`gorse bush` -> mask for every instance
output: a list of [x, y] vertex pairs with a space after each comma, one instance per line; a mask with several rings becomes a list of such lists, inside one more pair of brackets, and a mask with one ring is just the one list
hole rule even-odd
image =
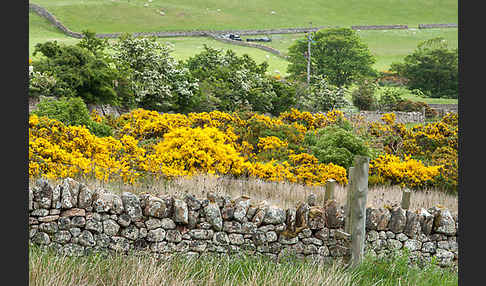
[[322, 185], [331, 177], [341, 184], [347, 184], [346, 170], [352, 163], [355, 155], [370, 156], [370, 181], [382, 184], [399, 184], [417, 189], [433, 186], [453, 190], [457, 185], [457, 126], [457, 117], [449, 115], [441, 121], [413, 127], [409, 130], [394, 121], [394, 114], [384, 114], [382, 123], [370, 123], [367, 142], [357, 135], [351, 124], [337, 110], [323, 114], [313, 114], [295, 110], [273, 117], [252, 113], [239, 115], [215, 111], [208, 113], [171, 114], [137, 109], [112, 120], [92, 114], [92, 121], [109, 122], [114, 130], [113, 136], [99, 137], [92, 134], [87, 128], [78, 126], [67, 126], [57, 120], [32, 115], [29, 119], [29, 175], [56, 178], [84, 176], [110, 181], [120, 178], [129, 183], [135, 183], [144, 178], [172, 178], [207, 173], [240, 177], [253, 177], [273, 181], [286, 181], [311, 185]]
[[[292, 152], [288, 152], [286, 141], [267, 136], [258, 138], [255, 149], [246, 139], [244, 134], [238, 135], [234, 126], [251, 127], [246, 120], [242, 120], [235, 114], [231, 115], [217, 111], [210, 113], [192, 113], [187, 116], [182, 114], [161, 114], [157, 112], [138, 109], [120, 117], [114, 125], [117, 129], [113, 137], [98, 137], [93, 135], [84, 127], [66, 126], [59, 121], [33, 115], [29, 118], [29, 175], [34, 176], [45, 176], [53, 178], [84, 176], [93, 176], [100, 180], [109, 181], [120, 178], [129, 183], [136, 183], [138, 179], [147, 176], [171, 178], [194, 175], [201, 172], [219, 175], [248, 176], [275, 181], [287, 181], [313, 185], [324, 185], [327, 179], [332, 178], [341, 184], [347, 183], [346, 171], [343, 167], [333, 164], [321, 164], [316, 160], [311, 163], [296, 164]], [[263, 161], [253, 151], [271, 151], [278, 147], [285, 155], [284, 161], [278, 162], [273, 158]], [[281, 120], [255, 114], [250, 120], [261, 121], [271, 125], [286, 125]], [[306, 130], [302, 125], [299, 130]]]
[[[396, 123], [394, 113], [383, 115], [382, 119], [383, 123], [377, 122], [373, 122], [369, 124], [369, 132], [372, 143], [384, 151], [386, 156], [382, 157], [382, 161], [381, 165], [388, 170], [388, 175], [398, 170], [401, 175], [395, 173], [391, 176], [396, 178], [391, 180], [395, 183], [399, 181], [406, 182], [405, 177], [410, 176], [407, 172], [414, 172], [413, 170], [420, 169], [425, 170], [430, 175], [420, 175], [414, 178], [420, 178], [421, 182], [416, 183], [409, 182], [408, 186], [422, 188], [424, 183], [437, 187], [440, 187], [452, 192], [456, 192], [458, 184], [457, 177], [458, 167], [457, 163], [458, 137], [458, 115], [455, 113], [449, 113], [440, 120], [425, 124], [420, 124], [407, 129], [404, 124]], [[429, 173], [429, 171], [438, 166], [441, 168]], [[392, 163], [397, 164], [397, 168], [392, 167]]]

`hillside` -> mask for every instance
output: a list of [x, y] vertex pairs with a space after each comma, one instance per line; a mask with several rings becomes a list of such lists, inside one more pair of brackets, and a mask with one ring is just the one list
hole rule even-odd
[[[82, 0], [78, 1], [68, 0], [36, 0], [31, 2], [46, 8], [70, 29], [74, 31], [80, 31], [87, 28], [102, 33], [125, 32], [140, 32], [211, 29], [215, 30], [234, 29], [260, 29], [294, 27], [307, 27], [311, 21], [313, 26], [330, 25], [334, 26], [404, 24], [416, 26], [420, 23], [458, 23], [458, 2], [451, 0], [432, 0], [428, 1], [414, 0], [405, 1], [399, 0], [371, 0], [367, 1], [345, 0], [340, 1], [324, 0], [310, 1], [278, 0], [249, 0], [245, 1], [231, 0], [210, 0], [206, 1], [170, 0]], [[163, 17], [160, 12], [164, 13]]]

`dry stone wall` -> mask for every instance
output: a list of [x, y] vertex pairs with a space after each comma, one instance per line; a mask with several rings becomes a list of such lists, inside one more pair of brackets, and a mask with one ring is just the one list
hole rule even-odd
[[[341, 259], [350, 255], [350, 236], [344, 232], [344, 210], [333, 200], [322, 206], [315, 206], [312, 201], [298, 203], [295, 208], [284, 209], [270, 205], [264, 201], [257, 202], [248, 197], [231, 198], [210, 193], [203, 199], [187, 194], [182, 197], [145, 194], [137, 195], [126, 191], [119, 195], [101, 188], [93, 189], [68, 177], [55, 186], [43, 179], [38, 179], [34, 185], [29, 187], [29, 240], [35, 244], [53, 247], [63, 254], [80, 256], [95, 251], [128, 252], [136, 250], [143, 250], [154, 256], [163, 258], [177, 253], [195, 257], [209, 253], [229, 254], [242, 252], [266, 255], [277, 259], [292, 253], [298, 257], [321, 261]], [[386, 255], [397, 249], [408, 248], [414, 259], [428, 258], [435, 256], [441, 265], [449, 265], [457, 262], [457, 217], [453, 217], [448, 210], [437, 208], [412, 211], [394, 208], [368, 208], [366, 215], [366, 249], [381, 255]]]
[[381, 118], [384, 114], [389, 113], [394, 113], [396, 117], [395, 122], [400, 123], [425, 123], [425, 114], [421, 112], [407, 112], [395, 111], [391, 112], [387, 111], [360, 111], [358, 112], [344, 112], [344, 116], [347, 118], [359, 117], [363, 118], [367, 122], [382, 122]]

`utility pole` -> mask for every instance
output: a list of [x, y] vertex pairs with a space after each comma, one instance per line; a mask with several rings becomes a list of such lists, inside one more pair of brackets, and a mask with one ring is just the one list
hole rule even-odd
[[306, 56], [307, 60], [307, 86], [311, 85], [310, 84], [310, 71], [311, 53], [311, 40], [312, 42], [311, 33], [312, 22], [310, 22], [310, 28], [307, 34], [308, 43], [308, 47]]

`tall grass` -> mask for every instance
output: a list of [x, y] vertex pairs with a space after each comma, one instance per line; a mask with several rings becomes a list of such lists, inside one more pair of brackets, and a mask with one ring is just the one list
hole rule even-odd
[[[180, 197], [187, 193], [192, 194], [198, 198], [206, 198], [207, 193], [211, 192], [220, 195], [227, 195], [233, 198], [243, 195], [249, 196], [255, 202], [265, 200], [270, 204], [284, 208], [295, 207], [299, 201], [306, 201], [310, 193], [316, 194], [318, 205], [324, 205], [325, 186], [307, 186], [300, 184], [285, 182], [270, 182], [255, 178], [237, 179], [226, 176], [217, 177], [203, 174], [190, 177], [182, 177], [169, 181], [162, 179], [150, 178], [135, 185], [127, 185], [120, 181], [105, 183], [98, 180], [86, 179], [77, 179], [93, 189], [100, 187], [119, 194], [125, 191], [137, 194], [148, 193], [156, 195], [163, 195], [167, 194]], [[455, 215], [458, 211], [458, 197], [438, 189], [428, 189], [420, 191], [414, 191], [411, 197], [410, 209], [428, 208], [440, 205], [448, 209]], [[403, 190], [398, 186], [376, 186], [369, 188], [367, 199], [367, 206], [376, 208], [388, 205], [400, 204]], [[335, 198], [339, 205], [345, 206], [347, 186], [337, 185], [335, 189]], [[56, 184], [60, 181], [52, 180], [51, 184]], [[31, 185], [35, 183], [31, 178]]]
[[158, 259], [149, 255], [127, 255], [115, 254], [109, 255], [94, 253], [79, 257], [70, 257], [57, 254], [52, 250], [44, 249], [31, 245], [29, 249], [29, 275], [30, 285], [172, 285], [294, 285], [334, 285], [339, 286], [364, 285], [368, 286], [403, 285], [458, 285], [458, 273], [449, 269], [442, 269], [434, 264], [429, 263], [424, 267], [409, 266], [407, 255], [398, 255], [388, 258], [366, 257], [361, 265], [353, 269], [345, 267], [341, 262], [325, 263], [318, 263], [296, 259], [291, 257], [277, 262], [265, 256], [251, 256], [245, 255], [221, 256], [205, 255], [196, 259], [179, 256], [168, 259]]

